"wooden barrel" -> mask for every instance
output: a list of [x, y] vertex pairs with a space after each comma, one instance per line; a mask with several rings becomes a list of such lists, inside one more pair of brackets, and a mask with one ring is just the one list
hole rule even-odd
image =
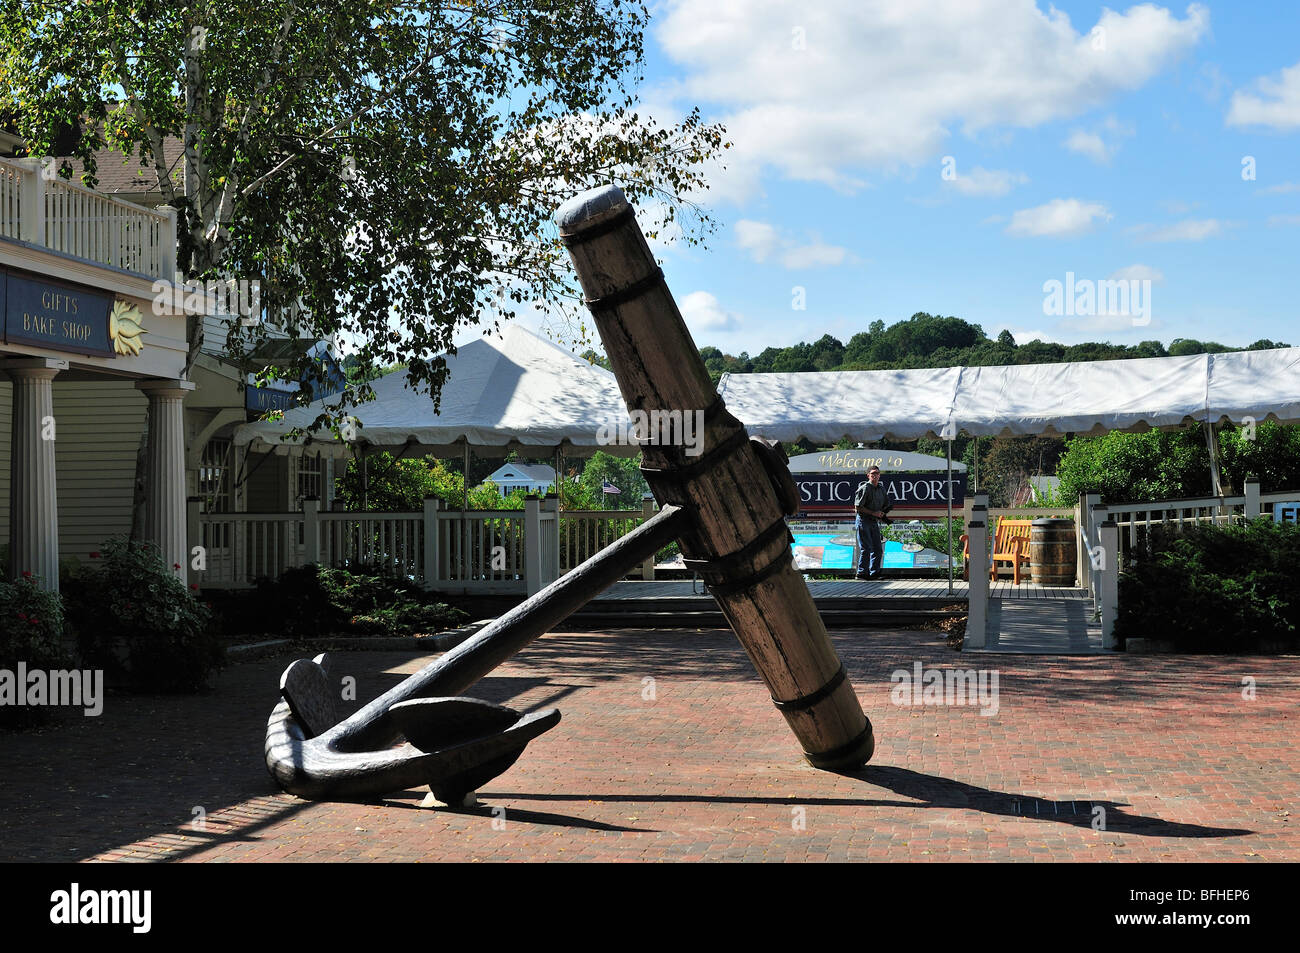
[[1031, 579], [1035, 584], [1050, 586], [1075, 586], [1077, 552], [1074, 521], [1069, 519], [1043, 518], [1034, 520], [1031, 525], [1030, 549], [1031, 563]]

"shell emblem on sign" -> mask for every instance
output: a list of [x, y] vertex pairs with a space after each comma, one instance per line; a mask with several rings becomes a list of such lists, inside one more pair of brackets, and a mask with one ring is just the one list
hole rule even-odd
[[138, 306], [116, 299], [109, 315], [109, 336], [115, 352], [120, 355], [138, 356], [142, 351], [144, 334], [148, 333], [143, 327], [143, 316]]

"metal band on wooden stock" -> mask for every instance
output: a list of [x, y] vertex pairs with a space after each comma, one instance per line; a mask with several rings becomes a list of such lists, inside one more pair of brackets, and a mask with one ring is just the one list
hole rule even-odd
[[848, 677], [842, 663], [837, 672], [820, 688], [808, 694], [795, 699], [787, 700], [772, 699], [776, 708], [784, 712], [806, 710], [831, 695]]
[[619, 290], [598, 298], [584, 298], [584, 303], [593, 314], [611, 310], [618, 306], [636, 298], [652, 288], [664, 283], [664, 275], [661, 268], [656, 268], [653, 272]]
[[627, 205], [617, 213], [606, 220], [588, 228], [571, 234], [561, 234], [560, 238], [565, 247], [570, 249], [593, 240], [616, 230], [628, 222], [635, 220], [635, 213], [630, 205]]
[[789, 531], [784, 518], [781, 517], [748, 543], [736, 551], [710, 559], [682, 559], [687, 568], [706, 573], [728, 576], [740, 569], [750, 562], [775, 540], [783, 536], [789, 539]]
[[849, 742], [828, 751], [819, 753], [805, 752], [807, 758], [814, 767], [828, 767], [835, 766], [837, 762], [855, 755], [869, 742], [873, 740], [873, 733], [869, 720], [867, 727]]

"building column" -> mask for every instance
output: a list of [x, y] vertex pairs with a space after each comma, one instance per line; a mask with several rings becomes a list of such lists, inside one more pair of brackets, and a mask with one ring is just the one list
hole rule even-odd
[[187, 500], [185, 477], [185, 437], [183, 399], [196, 385], [188, 381], [158, 379], [138, 381], [136, 387], [147, 395], [149, 402], [149, 419], [146, 498], [143, 538], [157, 546], [166, 567], [183, 580], [188, 579], [189, 554]]
[[20, 358], [0, 361], [0, 366], [12, 381], [12, 430], [10, 454], [10, 520], [9, 524], [10, 578], [15, 580], [30, 572], [40, 589], [57, 592], [59, 585], [58, 532], [55, 441], [56, 429], [53, 413], [52, 380], [60, 371], [68, 369], [68, 361], [42, 358]]

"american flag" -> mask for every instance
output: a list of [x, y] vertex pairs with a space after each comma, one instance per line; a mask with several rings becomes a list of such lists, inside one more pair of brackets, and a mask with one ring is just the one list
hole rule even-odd
[[606, 494], [621, 494], [621, 489], [608, 480], [606, 479], [602, 481], [602, 492]]

